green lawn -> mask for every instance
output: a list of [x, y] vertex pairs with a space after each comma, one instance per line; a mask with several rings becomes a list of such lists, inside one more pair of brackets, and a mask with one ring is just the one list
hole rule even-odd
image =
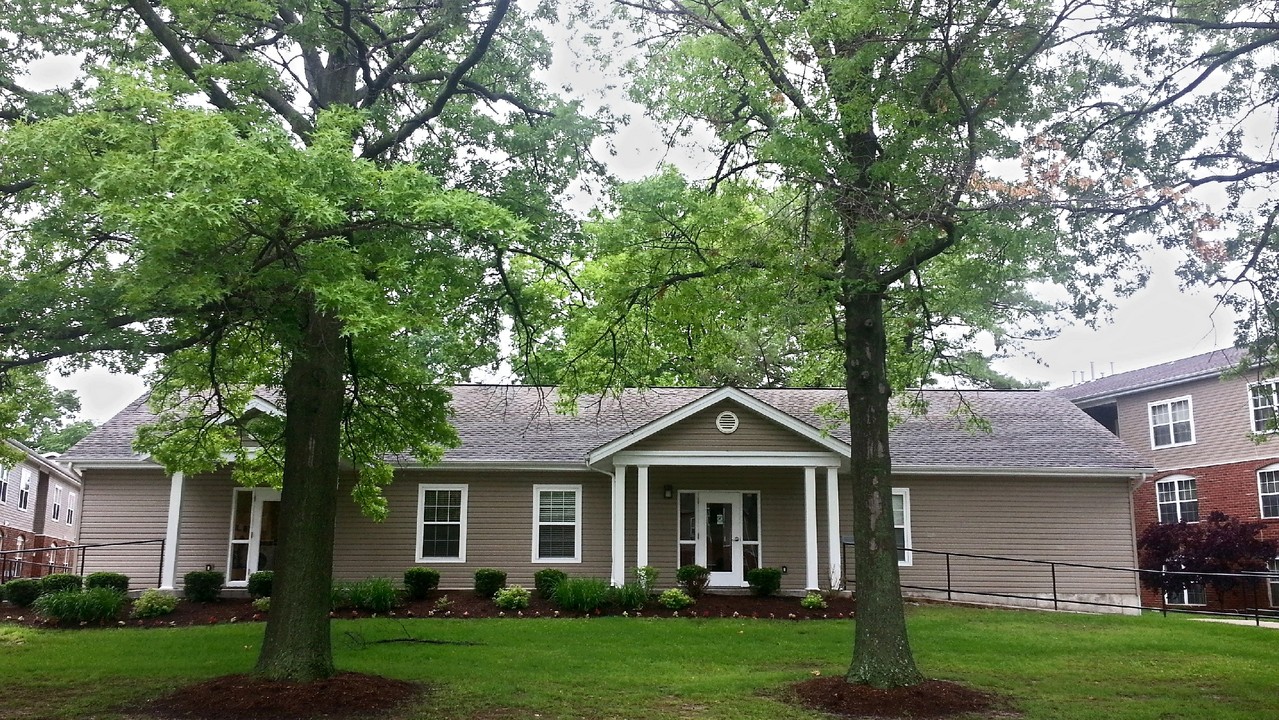
[[[847, 666], [852, 625], [845, 621], [810, 622], [602, 618], [583, 620], [368, 620], [334, 622], [336, 658], [340, 668], [429, 683], [433, 694], [402, 718], [724, 718], [817, 718], [774, 699], [777, 690], [812, 673], [838, 674]], [[928, 607], [911, 611], [910, 626], [919, 664], [928, 676], [958, 680], [1008, 695], [1027, 719], [1256, 720], [1279, 717], [1279, 631], [1154, 616], [1137, 618]], [[123, 718], [119, 704], [156, 695], [183, 683], [251, 669], [261, 637], [262, 625], [224, 625], [183, 629], [145, 630], [39, 631], [0, 625], [0, 716], [7, 718]], [[406, 635], [424, 639], [467, 642], [475, 645], [379, 644], [372, 641]]]

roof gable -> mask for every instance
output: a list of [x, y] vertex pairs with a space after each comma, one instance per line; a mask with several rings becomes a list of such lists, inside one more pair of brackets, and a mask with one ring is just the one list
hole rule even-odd
[[592, 451], [587, 458], [588, 463], [595, 464], [620, 451], [631, 448], [642, 441], [668, 432], [695, 417], [721, 406], [736, 406], [829, 452], [835, 452], [846, 458], [850, 452], [848, 443], [831, 436], [767, 403], [734, 387], [724, 387], [709, 393], [671, 412], [608, 442]]

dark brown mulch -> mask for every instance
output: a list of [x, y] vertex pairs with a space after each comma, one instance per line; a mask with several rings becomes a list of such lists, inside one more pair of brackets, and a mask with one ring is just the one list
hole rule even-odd
[[322, 718], [376, 717], [385, 715], [421, 695], [424, 689], [415, 684], [383, 677], [350, 672], [344, 672], [327, 679], [308, 683], [277, 682], [245, 675], [231, 675], [184, 687], [169, 695], [148, 702], [138, 710], [151, 716], [189, 720], [257, 720], [263, 718], [286, 720], [306, 720]]
[[792, 686], [793, 695], [799, 703], [810, 708], [845, 718], [881, 718], [904, 719], [946, 718], [967, 714], [987, 713], [1006, 710], [1010, 704], [999, 696], [975, 690], [953, 682], [933, 680], [909, 687], [884, 690], [867, 686], [850, 684], [843, 677], [821, 677], [803, 681]]
[[[679, 612], [678, 617], [720, 618], [729, 617], [787, 620], [847, 619], [854, 615], [856, 601], [849, 597], [830, 597], [827, 609], [807, 610], [800, 605], [800, 598], [792, 596], [755, 597], [747, 594], [728, 594], [708, 593], [699, 597], [695, 605]], [[560, 611], [551, 603], [534, 596], [528, 609], [518, 612], [503, 612], [490, 600], [469, 590], [433, 591], [426, 600], [408, 603], [386, 615], [401, 618], [447, 618], [456, 619], [510, 617], [582, 617], [581, 613]], [[197, 603], [183, 599], [172, 614], [144, 620], [124, 618], [88, 627], [118, 626], [154, 628], [264, 621], [267, 614], [256, 611], [247, 599], [225, 598], [212, 603]], [[56, 626], [38, 618], [30, 608], [22, 609], [0, 602], [0, 621], [34, 626], [73, 629], [79, 626]], [[628, 616], [672, 617], [675, 613], [654, 603], [637, 613], [627, 610]], [[331, 614], [337, 619], [372, 617], [368, 612], [342, 609]], [[623, 610], [610, 608], [595, 614], [621, 616]], [[448, 597], [446, 609], [438, 602], [443, 595]]]

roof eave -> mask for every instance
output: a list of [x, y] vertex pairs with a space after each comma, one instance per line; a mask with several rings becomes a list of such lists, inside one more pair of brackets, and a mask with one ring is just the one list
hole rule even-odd
[[1052, 477], [1099, 477], [1128, 479], [1154, 473], [1154, 467], [1104, 467], [1052, 466], [1044, 467], [1024, 466], [1018, 467], [1008, 466], [939, 465], [921, 464], [894, 464], [892, 469], [893, 475], [969, 476]]

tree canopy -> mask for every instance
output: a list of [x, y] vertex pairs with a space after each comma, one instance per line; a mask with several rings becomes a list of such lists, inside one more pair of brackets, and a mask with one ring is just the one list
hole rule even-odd
[[[55, 360], [137, 371], [154, 358], [151, 402], [162, 418], [137, 443], [172, 471], [201, 472], [232, 460], [241, 482], [282, 484], [279, 570], [259, 671], [274, 678], [308, 679], [332, 674], [327, 608], [339, 457], [356, 467], [354, 498], [375, 518], [386, 510], [378, 488], [392, 476], [387, 454], [408, 452], [428, 462], [455, 440], [446, 420], [446, 386], [496, 359], [501, 313], [522, 291], [509, 269], [515, 257], [538, 258], [550, 265], [574, 235], [557, 199], [580, 174], [597, 171], [588, 146], [600, 125], [532, 77], [549, 62], [549, 45], [534, 26], [554, 18], [553, 4], [515, 7], [509, 1], [428, 3], [224, 0], [156, 4], [138, 0], [97, 0], [69, 3], [18, 0], [0, 21], [1, 229], [10, 240], [0, 251], [0, 271], [10, 291], [0, 298], [0, 374]], [[41, 93], [22, 87], [20, 71], [30, 61], [67, 53], [83, 58], [81, 76], [66, 88]], [[245, 412], [255, 392], [266, 392], [285, 409], [283, 418]], [[262, 444], [261, 452], [242, 448], [244, 432]]]

